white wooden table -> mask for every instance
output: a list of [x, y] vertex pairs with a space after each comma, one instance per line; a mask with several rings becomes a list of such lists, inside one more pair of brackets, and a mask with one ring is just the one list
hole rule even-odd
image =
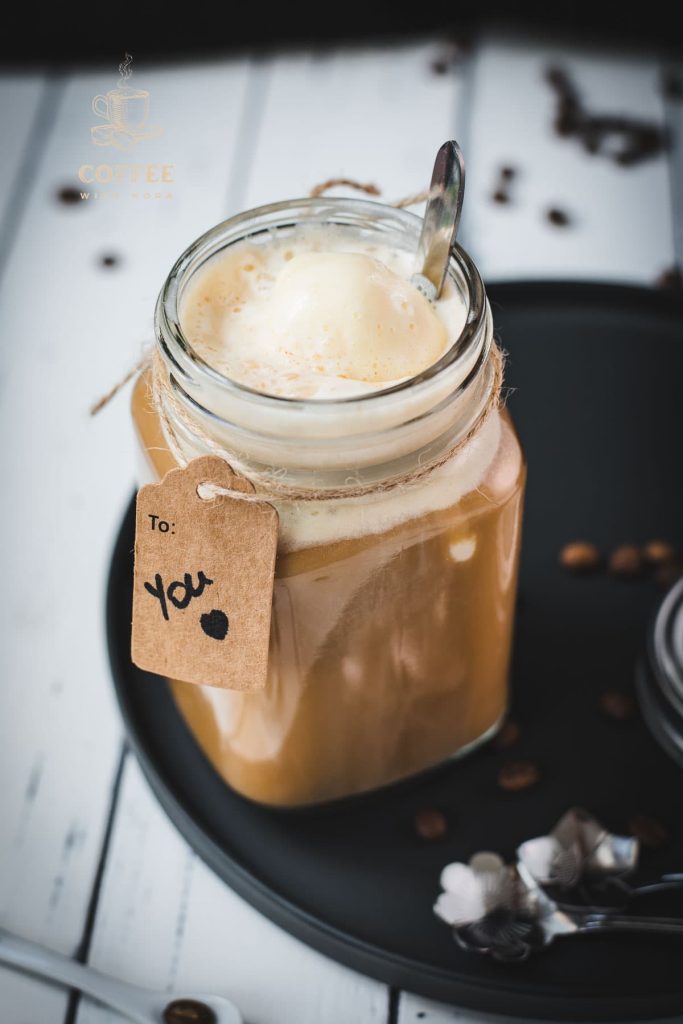
[[[135, 83], [151, 92], [151, 122], [164, 130], [129, 154], [91, 145], [92, 97], [116, 86], [116, 71], [0, 77], [0, 339], [2, 470], [2, 673], [0, 691], [0, 924], [122, 977], [152, 986], [225, 992], [240, 1006], [249, 1024], [441, 1024], [479, 1018], [396, 991], [327, 960], [266, 921], [221, 883], [191, 851], [160, 810], [126, 745], [110, 679], [104, 631], [104, 585], [112, 543], [134, 483], [134, 444], [125, 397], [91, 421], [87, 407], [134, 363], [151, 332], [154, 299], [172, 262], [191, 239], [232, 212], [272, 200], [304, 194], [317, 182], [338, 174], [378, 182], [389, 200], [424, 187], [436, 147], [447, 138], [459, 137], [468, 159], [468, 191], [461, 235], [488, 280], [533, 277], [601, 279], [648, 284], [683, 256], [683, 163], [674, 141], [683, 124], [683, 106], [662, 100], [657, 59], [586, 52], [490, 35], [481, 40], [466, 61], [439, 75], [430, 67], [443, 48], [438, 40], [392, 49], [290, 55], [163, 68], [135, 67]], [[674, 140], [672, 152], [625, 171], [552, 134], [553, 97], [541, 78], [546, 65], [557, 60], [570, 70], [592, 107], [669, 121]], [[48, 984], [0, 968], [1, 1024], [102, 1024], [120, 1018]], [[93, 198], [71, 206], [55, 201], [58, 188], [76, 183], [79, 165], [135, 161], [173, 164], [175, 181], [157, 198], [132, 197], [136, 187], [122, 185], [119, 198]], [[494, 204], [490, 198], [501, 163], [519, 168], [510, 205]], [[566, 228], [552, 227], [543, 216], [549, 205], [564, 208], [574, 221]], [[98, 262], [107, 253], [122, 258], [112, 269]]]

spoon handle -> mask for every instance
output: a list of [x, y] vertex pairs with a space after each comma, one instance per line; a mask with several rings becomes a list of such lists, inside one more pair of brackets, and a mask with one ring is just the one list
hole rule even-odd
[[430, 189], [431, 195], [427, 203], [418, 248], [418, 265], [417, 276], [426, 279], [433, 292], [429, 297], [437, 300], [442, 289], [461, 214], [465, 180], [465, 165], [461, 150], [456, 141], [448, 141], [441, 146], [436, 157]]
[[637, 887], [631, 891], [629, 898], [631, 898], [643, 895], [648, 895], [671, 891], [683, 888], [683, 875], [679, 874], [663, 875], [660, 881]]
[[557, 900], [557, 908], [570, 915], [610, 913], [620, 909], [622, 910], [638, 897], [659, 894], [683, 889], [683, 874], [663, 875], [659, 881], [632, 888], [625, 886], [622, 891], [623, 895], [622, 901], [617, 905], [613, 904], [587, 903], [574, 903], [564, 900]]
[[683, 936], [683, 920], [673, 918], [626, 916], [599, 913], [601, 914], [588, 914], [582, 917], [578, 923], [580, 932], [612, 931], [625, 932], [645, 932], [667, 934], [677, 934]]
[[0, 962], [63, 984], [81, 991], [119, 1011], [139, 1024], [156, 1024], [147, 1009], [152, 994], [146, 990], [111, 978], [51, 950], [18, 937], [0, 928]]

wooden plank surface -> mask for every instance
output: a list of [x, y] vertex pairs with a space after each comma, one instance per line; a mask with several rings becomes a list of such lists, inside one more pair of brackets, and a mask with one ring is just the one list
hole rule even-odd
[[[116, 828], [105, 875], [103, 894], [90, 959], [93, 965], [137, 983], [168, 991], [203, 991], [226, 995], [235, 1001], [249, 1024], [295, 1022], [299, 1024], [384, 1024], [387, 1017], [387, 992], [384, 986], [340, 966], [298, 942], [253, 910], [229, 889], [194, 855], [160, 808], [140, 772], [137, 762], [130, 756], [126, 766]], [[84, 1000], [78, 1016], [78, 1024], [113, 1024], [121, 1018]]]
[[[598, 279], [650, 285], [674, 260], [668, 168], [665, 154], [630, 167], [621, 167], [608, 158], [587, 154], [575, 138], [560, 138], [552, 131], [555, 99], [543, 76], [549, 67], [558, 66], [569, 72], [588, 110], [642, 118], [660, 126], [665, 123], [658, 62], [654, 58], [622, 56], [556, 45], [533, 45], [513, 38], [485, 41], [476, 54], [471, 95], [470, 126], [467, 139], [468, 190], [463, 221], [463, 238], [487, 280], [534, 278]], [[492, 201], [500, 168], [508, 164], [516, 172], [507, 205]], [[560, 208], [571, 220], [567, 227], [554, 227], [545, 216], [549, 208]]]
[[456, 69], [446, 74], [436, 74], [431, 65], [443, 48], [436, 42], [413, 47], [283, 56], [264, 67], [264, 82], [261, 100], [262, 115], [256, 139], [253, 162], [242, 192], [242, 205], [248, 207], [285, 198], [307, 195], [311, 187], [332, 177], [346, 177], [377, 184], [387, 202], [419, 190], [429, 183], [434, 156], [440, 144], [455, 133], [462, 119], [463, 79]]
[[[174, 257], [198, 233], [221, 217], [249, 68], [240, 64], [157, 72], [150, 83], [153, 116], [164, 127], [164, 136], [140, 150], [145, 161], [174, 163], [176, 180], [173, 200], [94, 198], [67, 206], [55, 200], [56, 191], [75, 182], [82, 162], [126, 160], [120, 153], [94, 147], [90, 138], [92, 96], [116, 85], [116, 75], [82, 75], [67, 83], [42, 153], [36, 160], [37, 174], [0, 289], [0, 371], [4, 384], [0, 426], [6, 439], [2, 517], [4, 586], [0, 606], [5, 625], [0, 716], [0, 776], [4, 781], [0, 822], [0, 921], [20, 933], [70, 953], [80, 943], [123, 735], [110, 683], [104, 628], [104, 583], [114, 534], [134, 483], [134, 446], [125, 397], [91, 421], [87, 409], [138, 357], [142, 340], [149, 336], [155, 295]], [[3, 1024], [62, 1020], [66, 996], [60, 991], [3, 971]], [[108, 252], [121, 260], [109, 270], [98, 262]]]
[[3, 129], [4, 144], [0, 148], [0, 239], [3, 253], [11, 244], [13, 232], [16, 226], [15, 211], [20, 212], [23, 197], [30, 191], [33, 158], [40, 155], [43, 141], [41, 134], [46, 126], [38, 117], [42, 101], [46, 100], [47, 76], [40, 74], [27, 75], [3, 74], [0, 78], [0, 123]]

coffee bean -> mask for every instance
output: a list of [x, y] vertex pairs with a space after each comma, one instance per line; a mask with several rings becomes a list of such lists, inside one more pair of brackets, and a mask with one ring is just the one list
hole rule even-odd
[[555, 133], [565, 137], [575, 137], [587, 152], [610, 159], [622, 166], [631, 166], [657, 155], [668, 146], [669, 140], [666, 130], [656, 123], [637, 119], [622, 115], [609, 115], [595, 114], [587, 111], [582, 103], [577, 90], [566, 72], [557, 66], [546, 69], [545, 78], [556, 95], [556, 108], [553, 122]]
[[577, 99], [573, 96], [563, 96], [558, 100], [554, 125], [556, 133], [563, 136], [577, 134], [581, 128], [582, 118], [580, 106]]
[[642, 815], [634, 815], [629, 822], [629, 829], [631, 833], [643, 846], [652, 849], [660, 848], [668, 839], [668, 831], [662, 823], [653, 818]]
[[569, 225], [571, 221], [569, 215], [564, 211], [558, 208], [549, 208], [546, 213], [547, 220], [553, 225], [561, 227]]
[[553, 124], [554, 129], [557, 135], [564, 137], [575, 134], [576, 130], [576, 122], [572, 116], [565, 113], [562, 113], [557, 116]]
[[611, 554], [608, 561], [608, 569], [612, 574], [625, 579], [633, 579], [642, 575], [645, 565], [643, 554], [636, 545], [625, 544], [616, 548]]
[[448, 40], [440, 52], [431, 63], [431, 69], [434, 74], [441, 75], [447, 74], [449, 70], [456, 68], [462, 63], [466, 56], [469, 48], [469, 44], [465, 37], [454, 37]]
[[589, 542], [577, 541], [565, 545], [560, 552], [559, 559], [561, 565], [572, 572], [579, 574], [586, 574], [594, 572], [600, 567], [602, 559], [598, 548]]
[[56, 193], [57, 200], [64, 205], [74, 205], [82, 201], [80, 190], [72, 186], [62, 186]]
[[560, 136], [566, 137], [579, 134], [583, 121], [583, 114], [580, 101], [576, 90], [565, 71], [559, 68], [551, 68], [546, 71], [546, 80], [556, 93], [556, 111], [553, 125], [556, 133]]
[[492, 741], [492, 746], [497, 750], [504, 750], [510, 748], [519, 740], [520, 732], [519, 726], [513, 720], [508, 720], [502, 726]]
[[563, 69], [556, 66], [549, 66], [545, 72], [545, 79], [558, 94], [562, 97], [572, 96], [574, 93], [574, 88], [567, 74]]
[[581, 139], [584, 150], [590, 155], [595, 155], [599, 152], [600, 146], [600, 142], [599, 137], [586, 131]]
[[657, 126], [639, 122], [630, 122], [626, 121], [620, 131], [624, 140], [623, 148], [614, 155], [615, 162], [623, 166], [632, 166], [658, 154], [668, 146], [668, 137], [666, 131]]
[[510, 762], [501, 768], [498, 775], [498, 783], [501, 788], [509, 792], [518, 792], [535, 785], [540, 779], [540, 772], [536, 765], [531, 762], [523, 761]]
[[498, 180], [493, 192], [492, 197], [493, 201], [501, 204], [505, 204], [511, 202], [511, 197], [508, 188], [509, 185], [515, 177], [517, 173], [516, 169], [510, 165], [502, 165], [498, 170]]
[[164, 1024], [217, 1024], [217, 1017], [213, 1010], [205, 1004], [199, 1001], [191, 999], [177, 999], [168, 1004], [163, 1011], [163, 1018]]
[[447, 822], [444, 814], [439, 810], [432, 808], [424, 808], [415, 813], [414, 820], [414, 827], [417, 834], [420, 838], [429, 841], [433, 841], [443, 838], [447, 831]]
[[602, 693], [600, 697], [600, 706], [605, 713], [616, 720], [625, 721], [634, 715], [635, 703], [632, 696], [622, 691], [616, 690], [609, 690]]
[[677, 551], [671, 543], [661, 540], [653, 540], [646, 543], [643, 548], [643, 553], [645, 558], [648, 563], [654, 566], [667, 565], [673, 563], [677, 560]]

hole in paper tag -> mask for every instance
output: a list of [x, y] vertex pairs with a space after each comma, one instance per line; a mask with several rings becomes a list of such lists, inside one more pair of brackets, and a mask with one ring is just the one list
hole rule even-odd
[[[183, 469], [172, 469], [160, 483], [143, 486], [137, 495], [132, 645], [132, 661], [140, 668], [186, 682], [243, 690], [262, 689], [266, 681], [278, 524], [277, 510], [267, 502], [251, 499], [255, 489], [249, 481], [235, 474], [225, 461], [215, 456], [205, 456], [192, 461]], [[216, 488], [238, 492], [232, 495], [215, 493]]]

